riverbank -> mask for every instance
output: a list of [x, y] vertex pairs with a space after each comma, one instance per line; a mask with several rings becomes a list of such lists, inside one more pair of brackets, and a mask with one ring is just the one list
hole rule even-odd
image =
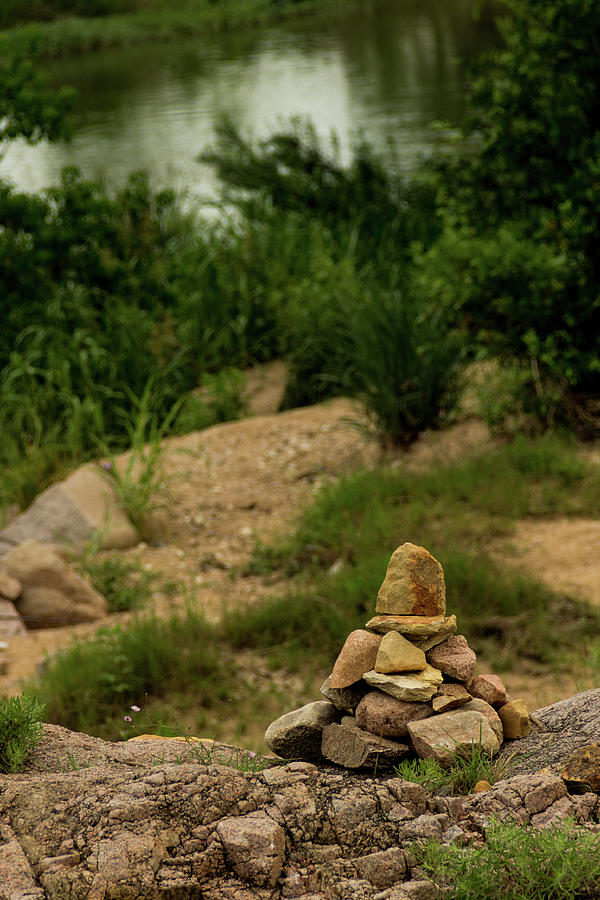
[[330, 12], [337, 8], [341, 11], [349, 6], [352, 0], [230, 0], [190, 0], [175, 10], [164, 0], [156, 0], [152, 8], [124, 14], [93, 17], [69, 16], [45, 22], [32, 22], [0, 31], [0, 54], [6, 51], [30, 53], [33, 46], [41, 59], [53, 59], [147, 42], [168, 41], [210, 33], [257, 26], [310, 14], [325, 8]]

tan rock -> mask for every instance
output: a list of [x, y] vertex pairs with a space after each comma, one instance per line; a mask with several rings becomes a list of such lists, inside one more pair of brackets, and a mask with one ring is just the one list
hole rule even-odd
[[468, 711], [481, 713], [488, 721], [492, 729], [501, 743], [503, 739], [503, 728], [501, 719], [495, 709], [487, 702], [479, 698], [472, 698], [470, 701], [462, 706], [459, 711]]
[[17, 635], [26, 633], [26, 629], [22, 619], [11, 601], [0, 598], [0, 639], [2, 640]]
[[425, 670], [427, 662], [424, 652], [396, 631], [392, 631], [385, 634], [381, 640], [374, 667], [375, 671], [385, 674]]
[[517, 699], [508, 702], [498, 710], [498, 714], [502, 722], [504, 737], [508, 739], [516, 739], [526, 737], [531, 731], [531, 723], [528, 710], [525, 701], [521, 699]]
[[472, 793], [482, 793], [491, 790], [492, 785], [488, 781], [484, 780], [479, 780], [475, 785], [473, 789]]
[[33, 540], [49, 543], [64, 543], [79, 546], [85, 545], [95, 534], [99, 536], [99, 544], [102, 549], [121, 549], [133, 546], [139, 541], [139, 535], [122, 508], [112, 487], [96, 466], [84, 466], [68, 477], [65, 481], [51, 486], [37, 497], [28, 509], [19, 515], [0, 532], [0, 543], [4, 540], [15, 545]]
[[0, 567], [0, 597], [10, 601], [16, 601], [22, 592], [22, 585], [18, 580], [12, 577], [4, 570]]
[[448, 617], [440, 616], [431, 617], [378, 615], [369, 620], [365, 627], [382, 634], [395, 631], [403, 635], [420, 649], [426, 651], [445, 640], [456, 631], [456, 616], [452, 615]]
[[425, 759], [429, 758], [437, 760], [441, 765], [449, 765], [455, 754], [465, 755], [472, 753], [472, 745], [479, 745], [487, 753], [494, 755], [500, 749], [500, 742], [483, 714], [475, 711], [466, 711], [460, 710], [433, 716], [428, 719], [408, 723], [408, 730], [414, 747], [419, 756]]
[[408, 733], [407, 726], [408, 721], [426, 718], [432, 715], [432, 707], [424, 702], [407, 702], [396, 698], [379, 690], [374, 690], [365, 695], [356, 708], [356, 721], [360, 727], [375, 735], [392, 738], [406, 737]]
[[3, 557], [3, 563], [8, 573], [23, 585], [23, 591], [15, 605], [28, 628], [44, 628], [93, 621], [108, 614], [106, 601], [93, 587], [89, 581], [76, 573], [65, 560], [62, 548], [36, 541], [27, 541], [13, 549]]
[[334, 689], [345, 688], [360, 680], [365, 672], [373, 668], [381, 640], [379, 636], [363, 630], [356, 630], [349, 634], [335, 663], [331, 674], [329, 688]]
[[373, 687], [381, 690], [400, 700], [413, 701], [429, 701], [437, 690], [443, 679], [442, 673], [428, 665], [423, 671], [413, 674], [402, 674], [390, 675], [382, 674], [372, 670], [364, 674], [364, 680]]
[[584, 793], [591, 791], [600, 794], [600, 743], [591, 743], [577, 749], [571, 754], [562, 773], [562, 777], [571, 793]]
[[385, 578], [378, 594], [376, 608], [376, 612], [396, 615], [436, 616], [445, 615], [446, 603], [446, 591], [442, 566], [426, 549], [411, 543], [405, 543], [395, 550], [390, 560]]
[[462, 684], [445, 683], [440, 686], [438, 693], [432, 699], [432, 707], [434, 712], [441, 713], [462, 707], [467, 703], [471, 701], [471, 696]]
[[497, 675], [491, 674], [483, 674], [475, 677], [467, 684], [467, 688], [473, 697], [484, 700], [491, 705], [497, 707], [504, 705], [507, 701], [506, 689], [501, 679]]
[[461, 682], [469, 682], [474, 674], [477, 662], [476, 655], [469, 646], [466, 639], [463, 635], [453, 635], [429, 650], [427, 656], [428, 661], [446, 675]]

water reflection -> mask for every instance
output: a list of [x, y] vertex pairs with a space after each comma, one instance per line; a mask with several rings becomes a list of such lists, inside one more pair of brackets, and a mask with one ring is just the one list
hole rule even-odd
[[88, 177], [100, 177], [112, 184], [121, 184], [133, 168], [148, 168], [156, 186], [172, 185], [210, 194], [214, 188], [211, 173], [194, 162], [199, 152], [213, 140], [215, 122], [223, 114], [258, 134], [268, 134], [284, 116], [310, 114], [320, 134], [339, 133], [345, 153], [352, 133], [362, 129], [377, 146], [392, 138], [397, 142], [407, 167], [430, 149], [435, 138], [427, 126], [435, 118], [459, 119], [464, 108], [465, 77], [457, 58], [471, 56], [490, 41], [490, 23], [473, 20], [474, 0], [375, 0], [350, 10], [327, 13], [258, 31], [211, 36], [205, 40], [105, 52], [53, 65], [48, 71], [56, 82], [75, 85], [80, 101], [75, 120], [75, 136], [71, 144], [30, 147], [15, 142], [0, 165], [0, 175], [12, 179], [20, 188], [37, 189], [57, 180], [63, 165], [78, 165]]

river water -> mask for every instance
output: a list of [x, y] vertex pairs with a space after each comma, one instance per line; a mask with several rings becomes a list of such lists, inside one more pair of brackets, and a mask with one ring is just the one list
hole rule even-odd
[[343, 157], [348, 155], [353, 134], [361, 130], [376, 147], [395, 141], [403, 164], [409, 169], [436, 144], [440, 134], [429, 127], [433, 120], [458, 120], [464, 112], [466, 77], [460, 60], [470, 60], [493, 39], [492, 11], [485, 4], [476, 19], [477, 0], [364, 0], [353, 8], [318, 13], [266, 28], [176, 42], [99, 52], [49, 65], [46, 70], [54, 82], [75, 86], [79, 99], [73, 140], [68, 144], [11, 145], [0, 165], [0, 177], [8, 178], [20, 189], [37, 190], [58, 180], [63, 165], [78, 165], [87, 177], [100, 177], [113, 186], [122, 184], [131, 169], [147, 168], [156, 187], [172, 186], [196, 195], [215, 195], [213, 172], [197, 163], [197, 155], [212, 142], [218, 117], [226, 115], [248, 132], [263, 137], [289, 116], [310, 116], [322, 137], [337, 132]]

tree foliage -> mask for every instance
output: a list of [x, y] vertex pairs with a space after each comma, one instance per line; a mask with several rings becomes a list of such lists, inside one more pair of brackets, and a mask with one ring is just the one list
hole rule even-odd
[[596, 434], [599, 426], [600, 353], [600, 6], [591, 0], [509, 0], [511, 14], [500, 23], [505, 45], [487, 55], [479, 64], [470, 99], [471, 114], [464, 129], [464, 151], [444, 165], [441, 195], [447, 223], [442, 241], [420, 260], [424, 287], [442, 297], [485, 346], [504, 359], [516, 360], [530, 371], [529, 401], [546, 424], [566, 419], [585, 433]]

